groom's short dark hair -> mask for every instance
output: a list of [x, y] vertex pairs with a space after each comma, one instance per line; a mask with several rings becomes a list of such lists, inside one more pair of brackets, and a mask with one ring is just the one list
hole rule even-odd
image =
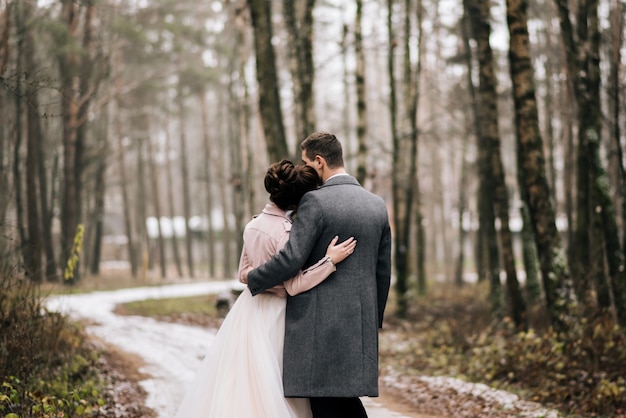
[[300, 147], [305, 152], [308, 159], [314, 160], [316, 155], [318, 155], [324, 158], [329, 168], [336, 168], [344, 166], [341, 143], [333, 134], [326, 132], [315, 132], [310, 135], [301, 142]]

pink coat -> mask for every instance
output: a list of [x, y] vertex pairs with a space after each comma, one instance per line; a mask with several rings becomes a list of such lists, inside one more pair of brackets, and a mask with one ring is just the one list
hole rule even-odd
[[[269, 260], [283, 248], [288, 241], [292, 223], [286, 212], [279, 208], [274, 203], [268, 203], [260, 214], [256, 216], [246, 225], [243, 235], [244, 243], [239, 265], [239, 271], [238, 275], [240, 282], [244, 271], [253, 269], [263, 264]], [[300, 272], [294, 277], [268, 290], [276, 295], [284, 297], [288, 294], [292, 296], [305, 292], [316, 286], [336, 270], [334, 266], [326, 256], [315, 264]]]

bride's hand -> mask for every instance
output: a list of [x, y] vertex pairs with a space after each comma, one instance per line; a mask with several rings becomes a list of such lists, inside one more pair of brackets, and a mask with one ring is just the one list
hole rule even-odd
[[331, 262], [336, 265], [352, 254], [356, 246], [356, 241], [353, 236], [349, 238], [337, 245], [338, 237], [339, 236], [335, 236], [329, 245], [326, 252], [326, 256], [330, 258]]

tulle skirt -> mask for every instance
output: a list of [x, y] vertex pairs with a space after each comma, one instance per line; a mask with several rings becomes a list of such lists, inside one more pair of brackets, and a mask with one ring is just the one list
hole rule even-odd
[[219, 330], [181, 404], [175, 417], [180, 418], [311, 418], [309, 399], [303, 398], [285, 398], [283, 393], [282, 370], [285, 313], [286, 299], [270, 295], [262, 294], [252, 297], [247, 287], [237, 299]]

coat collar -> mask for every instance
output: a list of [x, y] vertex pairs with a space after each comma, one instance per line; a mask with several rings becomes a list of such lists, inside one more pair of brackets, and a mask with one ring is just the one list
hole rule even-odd
[[360, 186], [360, 183], [353, 176], [349, 175], [337, 175], [328, 179], [321, 187], [324, 187], [338, 185], [355, 185]]
[[275, 205], [276, 204], [269, 202], [271, 203], [267, 203], [262, 212], [269, 215], [281, 217], [287, 219], [288, 219], [288, 217], [287, 212], [281, 209]]

